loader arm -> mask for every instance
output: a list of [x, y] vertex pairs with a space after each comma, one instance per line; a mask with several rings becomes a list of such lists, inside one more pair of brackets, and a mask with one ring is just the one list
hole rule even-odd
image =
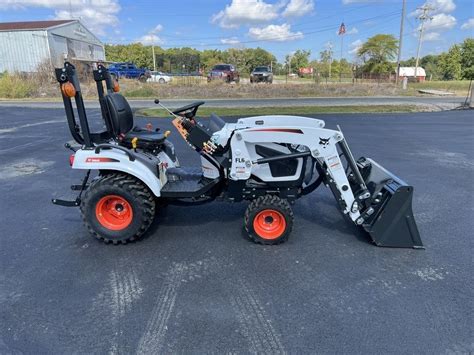
[[[342, 213], [350, 218], [354, 224], [363, 228], [371, 237], [373, 242], [379, 246], [424, 248], [413, 216], [412, 205], [413, 188], [396, 176], [371, 159], [362, 158], [355, 160], [341, 131], [315, 127], [320, 124], [316, 122], [310, 127], [301, 125], [281, 126], [248, 127], [236, 130], [231, 139], [231, 145], [233, 154], [230, 171], [230, 180], [245, 180], [249, 179], [256, 164], [267, 163], [270, 159], [253, 159], [249, 146], [253, 144], [280, 143], [307, 147], [306, 151], [269, 158], [283, 160], [311, 156], [319, 163], [317, 167], [325, 185], [329, 187], [334, 195]], [[340, 156], [344, 156], [347, 163], [346, 170]]]
[[287, 126], [254, 127], [237, 130], [231, 139], [231, 146], [234, 153], [230, 170], [230, 178], [233, 180], [248, 180], [252, 174], [252, 170], [259, 162], [253, 159], [249, 149], [249, 144], [282, 143], [298, 145], [307, 147], [308, 150], [306, 154], [310, 155], [318, 161], [323, 170], [325, 177], [325, 182], [330, 186], [338, 201], [342, 212], [350, 217], [351, 221], [356, 221], [360, 216], [360, 210], [352, 208], [356, 198], [355, 193], [352, 189], [347, 176], [337, 148], [338, 143], [344, 140], [342, 133], [338, 131], [323, 128], [311, 127], [305, 127], [291, 128]]

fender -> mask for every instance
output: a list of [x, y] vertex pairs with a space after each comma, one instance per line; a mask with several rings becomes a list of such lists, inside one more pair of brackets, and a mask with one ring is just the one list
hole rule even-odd
[[153, 193], [156, 197], [160, 197], [162, 187], [167, 181], [165, 171], [166, 167], [160, 165], [161, 161], [157, 158], [150, 158], [146, 159], [138, 157], [134, 161], [130, 161], [126, 154], [118, 150], [102, 150], [97, 155], [94, 150], [86, 149], [79, 149], [75, 154], [72, 168], [86, 170], [106, 170], [119, 171], [134, 176], [145, 184]]

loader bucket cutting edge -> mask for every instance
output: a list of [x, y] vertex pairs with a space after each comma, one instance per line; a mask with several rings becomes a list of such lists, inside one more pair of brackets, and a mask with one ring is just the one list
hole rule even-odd
[[364, 166], [361, 170], [362, 175], [368, 188], [372, 195], [377, 197], [380, 202], [374, 205], [374, 213], [366, 220], [362, 226], [368, 233], [377, 246], [407, 248], [424, 248], [420, 236], [413, 214], [412, 206], [413, 188], [396, 176], [371, 159], [367, 158], [362, 158], [357, 161], [359, 166]]

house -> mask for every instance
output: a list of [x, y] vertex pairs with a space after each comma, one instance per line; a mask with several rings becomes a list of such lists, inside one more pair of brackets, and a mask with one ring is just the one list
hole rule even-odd
[[37, 72], [44, 63], [55, 67], [61, 67], [65, 60], [70, 60], [90, 62], [105, 61], [105, 52], [103, 43], [78, 20], [50, 20], [46, 21], [12, 22], [0, 23], [0, 73], [6, 71], [28, 73]]

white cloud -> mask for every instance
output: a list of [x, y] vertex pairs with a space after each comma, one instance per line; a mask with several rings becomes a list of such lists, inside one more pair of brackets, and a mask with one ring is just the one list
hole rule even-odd
[[352, 27], [349, 31], [348, 29], [345, 34], [348, 35], [358, 34], [359, 32], [357, 28], [356, 27]]
[[431, 20], [427, 20], [425, 24], [425, 27], [426, 31], [443, 30], [447, 30], [451, 29], [455, 26], [457, 22], [455, 17], [444, 13], [439, 13], [441, 14], [434, 15]]
[[145, 45], [152, 45], [152, 44], [156, 45], [163, 44], [164, 41], [157, 34], [163, 30], [163, 25], [159, 24], [156, 26], [145, 35], [139, 38], [137, 41], [140, 42]]
[[350, 54], [354, 54], [356, 55], [358, 51], [363, 44], [362, 40], [358, 39], [357, 40], [351, 43], [350, 46], [351, 50], [349, 52]]
[[300, 39], [304, 37], [302, 32], [291, 32], [291, 26], [288, 24], [283, 24], [281, 25], [269, 25], [265, 27], [261, 28], [255, 27], [250, 28], [248, 33], [251, 38], [264, 41], [288, 41], [293, 40]]
[[356, 3], [370, 3], [381, 2], [384, 0], [342, 0], [342, 2], [344, 5]]
[[[425, 32], [423, 38], [426, 41], [435, 41], [440, 40], [441, 32], [449, 30], [456, 26], [457, 22], [456, 18], [454, 16], [443, 13], [440, 13], [433, 16], [431, 20], [427, 20], [424, 26]], [[421, 23], [413, 34], [415, 38], [419, 36], [419, 32], [421, 28]]]
[[117, 15], [121, 8], [118, 0], [83, 0], [79, 1], [59, 0], [0, 0], [0, 9], [22, 10], [31, 7], [52, 9], [55, 13], [55, 19], [79, 19], [94, 33], [100, 35], [104, 34], [106, 27], [117, 26], [118, 22]]
[[474, 28], [474, 18], [470, 18], [467, 22], [464, 23], [461, 27], [462, 30], [466, 30]]
[[429, 32], [425, 34], [423, 38], [425, 42], [426, 41], [435, 41], [440, 40], [440, 33], [436, 32]]
[[243, 24], [255, 24], [272, 20], [278, 18], [278, 12], [282, 5], [281, 3], [277, 4], [271, 4], [267, 3], [262, 0], [232, 0], [231, 4], [226, 6], [225, 9], [212, 16], [211, 22], [217, 24], [223, 28], [237, 28]]
[[[345, 34], [348, 35], [358, 34], [359, 31], [358, 30], [356, 27], [353, 27], [349, 30], [346, 29], [346, 30]], [[338, 36], [339, 34], [339, 27], [338, 30], [335, 32]]]
[[224, 38], [220, 40], [222, 44], [235, 45], [240, 43], [239, 39], [236, 37], [233, 37], [229, 38]]
[[286, 7], [282, 14], [285, 17], [298, 17], [310, 14], [314, 9], [314, 1], [312, 0], [290, 0], [290, 1]]
[[137, 41], [145, 45], [150, 45], [154, 44], [155, 45], [162, 44], [163, 42], [161, 38], [155, 34], [148, 34], [139, 38]]
[[163, 30], [163, 26], [160, 24], [158, 24], [154, 29], [150, 31], [150, 33], [154, 33], [155, 34], [162, 31]]
[[424, 12], [419, 8], [427, 6], [431, 8], [429, 12], [430, 15], [444, 13], [449, 13], [455, 10], [456, 6], [453, 0], [428, 0], [421, 6], [415, 10], [416, 11], [411, 12], [409, 16], [413, 17], [417, 17], [419, 16]]

